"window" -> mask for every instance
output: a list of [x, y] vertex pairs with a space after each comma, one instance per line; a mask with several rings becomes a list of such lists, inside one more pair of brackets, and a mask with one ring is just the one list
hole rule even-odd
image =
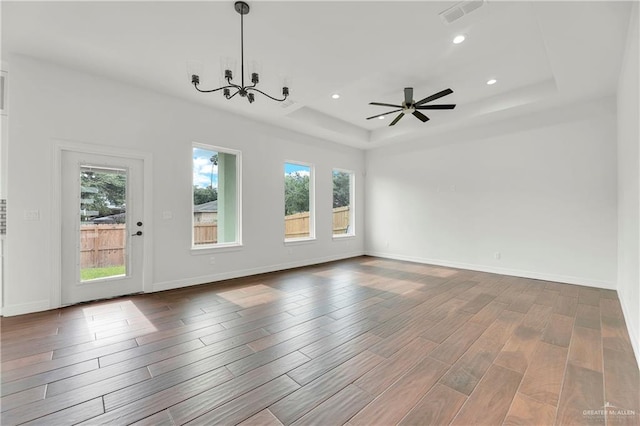
[[193, 173], [192, 189], [193, 193], [192, 213], [193, 229], [193, 248], [207, 248], [241, 244], [240, 219], [240, 180], [241, 152], [232, 150], [194, 143], [192, 151]]
[[80, 280], [84, 282], [102, 278], [121, 277], [127, 276], [128, 247], [126, 234], [127, 230], [127, 216], [126, 211], [128, 170], [87, 165], [80, 165], [80, 189], [79, 206], [81, 223], [80, 228]]
[[315, 237], [313, 208], [314, 206], [313, 169], [311, 165], [299, 163], [288, 162], [284, 164], [285, 226], [285, 240], [306, 239], [311, 239]]
[[351, 236], [355, 235], [354, 220], [354, 198], [353, 194], [354, 190], [354, 173], [350, 171], [335, 169], [333, 171], [333, 221], [333, 236]]

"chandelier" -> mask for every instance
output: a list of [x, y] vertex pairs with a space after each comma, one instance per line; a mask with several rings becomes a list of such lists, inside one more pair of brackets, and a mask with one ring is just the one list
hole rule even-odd
[[276, 98], [256, 88], [259, 81], [259, 76], [257, 72], [251, 72], [251, 85], [245, 85], [244, 64], [244, 42], [243, 31], [244, 33], [243, 19], [244, 15], [248, 14], [250, 10], [249, 5], [243, 1], [237, 1], [234, 5], [235, 10], [240, 14], [241, 38], [241, 80], [240, 85], [233, 83], [233, 75], [231, 69], [225, 69], [224, 73], [224, 77], [228, 85], [219, 88], [208, 90], [199, 89], [200, 78], [198, 74], [191, 74], [191, 82], [197, 91], [204, 93], [209, 93], [222, 90], [226, 99], [230, 99], [239, 94], [242, 97], [246, 97], [250, 103], [254, 103], [255, 97], [253, 92], [257, 92], [275, 101], [280, 102], [286, 100], [289, 95], [289, 87], [282, 87], [282, 98]]

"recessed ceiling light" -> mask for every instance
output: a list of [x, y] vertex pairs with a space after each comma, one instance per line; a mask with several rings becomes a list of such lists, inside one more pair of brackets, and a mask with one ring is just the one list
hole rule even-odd
[[465, 35], [458, 35], [453, 39], [453, 43], [455, 44], [459, 44], [462, 43], [465, 39], [466, 38]]
[[379, 116], [379, 117], [377, 118], [381, 120], [385, 118], [385, 116]]
[[341, 96], [337, 93], [334, 93], [331, 97], [334, 99], [339, 99], [340, 97]]
[[495, 79], [492, 79], [488, 80], [486, 84], [488, 85], [492, 85], [496, 83], [498, 81]]

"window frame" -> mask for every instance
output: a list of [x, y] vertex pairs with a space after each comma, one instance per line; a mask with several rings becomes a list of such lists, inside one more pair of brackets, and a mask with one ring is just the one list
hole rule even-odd
[[[222, 250], [235, 250], [242, 247], [242, 152], [239, 150], [197, 142], [192, 142], [190, 152], [190, 201], [190, 211], [191, 225], [190, 229], [191, 235], [191, 254], [205, 254], [208, 252]], [[196, 245], [194, 240], [195, 234], [194, 230], [195, 218], [193, 211], [195, 206], [193, 198], [193, 188], [194, 184], [193, 177], [193, 152], [195, 148], [211, 151], [217, 153], [231, 154], [236, 156], [236, 171], [235, 175], [236, 183], [236, 217], [235, 219], [236, 237], [234, 242], [203, 244]]]
[[[290, 160], [284, 160], [283, 165], [283, 171], [287, 164], [297, 165], [299, 166], [308, 167], [310, 175], [309, 178], [309, 236], [305, 237], [291, 238], [286, 238], [284, 231], [283, 234], [284, 241], [285, 245], [308, 242], [312, 242], [316, 240], [315, 200], [315, 168], [312, 163]], [[282, 193], [284, 198], [285, 186], [284, 174], [283, 173], [282, 186]], [[287, 215], [283, 215], [283, 227], [284, 225], [284, 218]], [[285, 200], [283, 197], [283, 209]]]
[[[331, 173], [331, 201], [332, 227], [331, 231], [333, 239], [337, 239], [352, 238], [356, 236], [356, 228], [355, 213], [356, 209], [355, 202], [355, 185], [356, 175], [355, 171], [341, 168], [332, 168]], [[349, 174], [349, 232], [344, 234], [333, 234], [333, 174], [336, 172]]]

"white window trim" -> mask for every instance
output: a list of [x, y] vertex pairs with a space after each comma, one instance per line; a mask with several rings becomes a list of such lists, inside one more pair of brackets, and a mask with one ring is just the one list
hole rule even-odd
[[285, 246], [296, 245], [300, 245], [305, 244], [312, 243], [316, 241], [316, 237], [310, 238], [312, 237], [302, 237], [298, 238], [294, 238], [286, 239], [284, 240], [284, 244]]
[[332, 238], [336, 240], [345, 239], [350, 239], [356, 237], [356, 225], [355, 214], [356, 210], [355, 199], [355, 178], [356, 174], [355, 171], [346, 169], [338, 168], [333, 168], [331, 171], [331, 206], [333, 206], [333, 173], [336, 172], [348, 173], [350, 176], [349, 183], [350, 187], [349, 196], [350, 218], [350, 228], [349, 233], [343, 234], [333, 234], [333, 226], [331, 231], [332, 233]]
[[[289, 160], [285, 160], [283, 163], [283, 169], [286, 164], [292, 164], [307, 167], [310, 169], [309, 194], [309, 237], [291, 238], [284, 238], [285, 244], [296, 243], [312, 242], [316, 240], [315, 219], [315, 168], [313, 164], [299, 161]], [[284, 196], [284, 175], [282, 180], [283, 186], [282, 192]], [[284, 224], [284, 215], [283, 217], [283, 226]]]
[[[189, 190], [191, 195], [190, 200], [191, 236], [191, 254], [205, 254], [216, 251], [233, 251], [243, 247], [242, 240], [242, 152], [234, 149], [196, 142], [192, 142], [190, 152], [190, 183]], [[194, 241], [193, 186], [193, 148], [198, 148], [216, 152], [221, 152], [227, 154], [234, 154], [236, 157], [236, 188], [237, 192], [236, 197], [236, 241], [229, 243], [220, 243], [201, 245], [195, 246]]]
[[239, 243], [222, 243], [220, 244], [214, 245], [200, 246], [192, 248], [190, 252], [191, 256], [205, 255], [210, 254], [216, 252], [227, 252], [240, 251], [243, 246]]

